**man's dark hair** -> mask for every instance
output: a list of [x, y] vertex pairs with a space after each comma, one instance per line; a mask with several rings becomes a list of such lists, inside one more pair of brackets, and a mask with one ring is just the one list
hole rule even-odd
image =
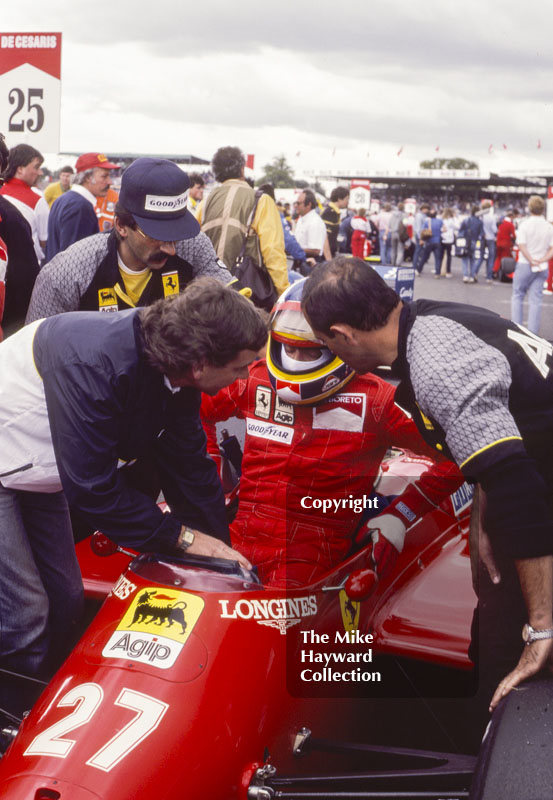
[[190, 173], [189, 175], [190, 189], [197, 185], [201, 187], [205, 186], [205, 181], [201, 174], [197, 173]]
[[[116, 217], [121, 225], [131, 228], [131, 229], [136, 231], [137, 225], [133, 217], [129, 211], [118, 201], [115, 206], [114, 211], [114, 217]], [[118, 241], [122, 241], [121, 237], [115, 226], [114, 226], [113, 230]]]
[[330, 195], [330, 202], [336, 202], [344, 198], [349, 196], [350, 192], [347, 188], [342, 186], [338, 186], [333, 189]]
[[310, 204], [312, 209], [316, 209], [318, 206], [317, 202], [316, 197], [313, 191], [309, 189], [305, 189], [301, 191], [304, 195], [305, 203]]
[[261, 192], [268, 195], [274, 200], [275, 200], [275, 192], [273, 184], [269, 182], [263, 184], [258, 187]]
[[74, 168], [69, 165], [67, 165], [63, 167], [58, 171], [58, 175], [61, 175], [61, 173], [67, 173], [74, 174], [75, 171]]
[[471, 212], [470, 212], [473, 216], [477, 214], [479, 210], [479, 206], [475, 204], [471, 206]]
[[267, 340], [267, 327], [251, 302], [234, 290], [211, 278], [199, 278], [187, 286], [183, 293], [156, 302], [150, 306], [139, 311], [146, 357], [151, 365], [168, 377], [179, 377], [186, 374], [195, 366], [203, 365], [224, 366], [237, 357], [240, 351], [247, 349], [257, 351], [265, 345]]
[[32, 146], [25, 144], [20, 144], [10, 149], [9, 154], [8, 167], [4, 172], [2, 177], [7, 181], [11, 180], [15, 175], [18, 167], [23, 166], [27, 166], [34, 158], [39, 158], [41, 164], [44, 160], [42, 154]]
[[391, 289], [375, 270], [359, 258], [344, 256], [337, 256], [331, 260], [315, 267], [305, 283], [302, 298], [302, 308], [314, 329], [332, 337], [331, 326], [337, 323], [345, 323], [355, 328], [368, 331], [379, 329], [385, 325], [392, 311], [401, 302], [395, 291]]
[[218, 149], [214, 155], [212, 161], [212, 167], [216, 180], [221, 183], [232, 178], [240, 178], [245, 165], [245, 157], [239, 147], [226, 146]]
[[[9, 156], [9, 151], [6, 144], [4, 135], [0, 133], [0, 176], [7, 167]], [[2, 182], [0, 178], [0, 186]]]

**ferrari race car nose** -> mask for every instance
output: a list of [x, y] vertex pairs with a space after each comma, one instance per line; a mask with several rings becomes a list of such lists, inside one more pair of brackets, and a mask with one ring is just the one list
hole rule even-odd
[[2, 797], [6, 800], [101, 800], [100, 796], [93, 792], [72, 783], [38, 775], [18, 775], [5, 781], [2, 787]]

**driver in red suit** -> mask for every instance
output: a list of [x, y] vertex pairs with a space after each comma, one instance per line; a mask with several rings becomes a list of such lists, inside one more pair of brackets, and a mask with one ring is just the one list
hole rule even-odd
[[[218, 452], [214, 434], [214, 423], [235, 416], [247, 419], [238, 512], [231, 529], [232, 544], [257, 566], [263, 584], [292, 587], [311, 583], [346, 557], [354, 541], [372, 541], [372, 562], [379, 575], [391, 568], [402, 549], [407, 528], [456, 490], [464, 481], [456, 466], [446, 459], [434, 465], [384, 509], [385, 500], [371, 493], [387, 448], [396, 446], [436, 459], [436, 453], [425, 444], [411, 419], [394, 402], [394, 387], [372, 374], [358, 375], [316, 340], [300, 310], [303, 281], [296, 282], [281, 296], [273, 311], [267, 357], [250, 366], [248, 379], [237, 381], [213, 397], [203, 396], [201, 413], [213, 453]], [[375, 515], [357, 531], [361, 518], [358, 510], [362, 501]], [[318, 508], [325, 500], [332, 503], [332, 508]]]

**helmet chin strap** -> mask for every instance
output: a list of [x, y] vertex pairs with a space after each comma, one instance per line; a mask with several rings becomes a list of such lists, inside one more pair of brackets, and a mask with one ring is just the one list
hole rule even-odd
[[303, 372], [314, 369], [317, 367], [322, 365], [327, 362], [328, 358], [327, 354], [323, 351], [321, 355], [318, 359], [310, 361], [299, 361], [289, 356], [286, 352], [282, 344], [281, 359], [282, 365], [286, 372]]

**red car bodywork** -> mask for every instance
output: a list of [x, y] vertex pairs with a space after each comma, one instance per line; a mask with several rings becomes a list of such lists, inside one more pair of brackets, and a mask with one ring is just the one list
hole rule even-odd
[[[395, 569], [364, 600], [348, 600], [344, 587], [347, 577], [366, 566], [366, 551], [359, 551], [317, 583], [291, 591], [263, 588], [246, 573], [227, 574], [209, 569], [207, 563], [142, 555], [133, 561], [121, 554], [105, 560], [93, 554], [87, 541], [77, 546], [88, 596], [109, 596], [83, 637], [34, 706], [0, 763], [1, 796], [10, 800], [129, 800], [143, 798], [223, 800], [246, 797], [254, 767], [267, 761], [267, 752], [280, 770], [299, 771], [292, 754], [294, 737], [306, 726], [325, 737], [348, 729], [360, 711], [359, 697], [293, 697], [290, 668], [298, 663], [303, 631], [373, 634], [376, 663], [387, 656], [404, 656], [464, 671], [470, 667], [467, 652], [473, 602], [467, 541], [470, 495], [463, 489], [412, 528]], [[396, 486], [424, 468], [424, 459], [403, 456], [390, 461], [384, 478]], [[378, 695], [378, 687], [369, 687], [366, 703]]]

